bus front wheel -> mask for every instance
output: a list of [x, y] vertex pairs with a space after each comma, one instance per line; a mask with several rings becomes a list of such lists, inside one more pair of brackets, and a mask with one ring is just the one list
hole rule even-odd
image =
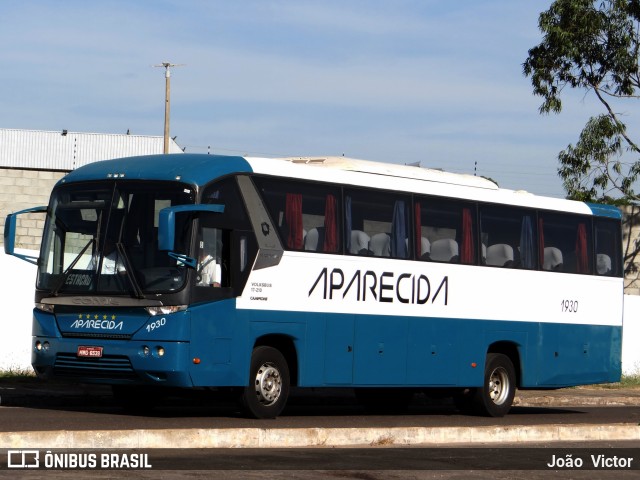
[[515, 370], [512, 361], [505, 354], [489, 353], [487, 356], [485, 369], [483, 386], [477, 389], [475, 393], [474, 403], [475, 411], [480, 414], [492, 417], [502, 417], [507, 414], [511, 407], [515, 396], [516, 386], [516, 379]]
[[285, 407], [289, 393], [290, 379], [288, 365], [283, 355], [275, 348], [264, 346], [259, 346], [254, 349], [251, 359], [250, 376], [250, 384], [244, 388], [242, 399], [246, 413], [255, 418], [263, 419], [277, 417]]

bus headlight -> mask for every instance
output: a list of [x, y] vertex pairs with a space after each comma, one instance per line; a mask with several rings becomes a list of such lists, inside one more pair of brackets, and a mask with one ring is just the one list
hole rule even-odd
[[50, 304], [39, 303], [35, 303], [35, 308], [41, 311], [48, 313], [54, 313], [54, 305]]
[[176, 305], [174, 306], [162, 306], [146, 307], [145, 310], [152, 316], [162, 315], [166, 315], [186, 310], [187, 305]]
[[155, 348], [157, 349], [156, 350], [158, 357], [160, 357], [164, 356], [165, 352], [165, 349], [163, 347], [159, 346]]

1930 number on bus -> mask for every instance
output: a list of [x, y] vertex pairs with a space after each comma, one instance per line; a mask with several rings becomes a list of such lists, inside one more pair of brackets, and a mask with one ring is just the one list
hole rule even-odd
[[561, 301], [561, 311], [564, 313], [577, 313], [578, 309], [578, 300], [573, 300], [565, 299]]

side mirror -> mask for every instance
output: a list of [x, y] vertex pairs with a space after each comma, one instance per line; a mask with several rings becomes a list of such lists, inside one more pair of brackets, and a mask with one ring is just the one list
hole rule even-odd
[[164, 251], [168, 251], [168, 255], [182, 263], [193, 268], [197, 266], [197, 261], [191, 257], [173, 252], [175, 244], [176, 215], [180, 213], [195, 213], [199, 212], [218, 213], [224, 213], [225, 204], [189, 204], [187, 205], [179, 205], [165, 208], [160, 210], [158, 220], [158, 249]]
[[15, 253], [15, 240], [17, 224], [17, 218], [19, 215], [31, 213], [47, 213], [47, 206], [40, 206], [38, 207], [30, 208], [9, 214], [6, 218], [4, 230], [4, 246], [5, 254], [12, 255], [33, 264], [37, 265], [37, 257], [36, 257]]

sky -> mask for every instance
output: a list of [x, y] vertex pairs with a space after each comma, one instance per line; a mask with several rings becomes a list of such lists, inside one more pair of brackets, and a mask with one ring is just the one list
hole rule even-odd
[[183, 65], [171, 69], [171, 135], [186, 152], [262, 156], [309, 156], [336, 155], [401, 164], [420, 162], [421, 166], [491, 177], [502, 187], [557, 197], [565, 196], [557, 171], [559, 152], [576, 141], [585, 121], [599, 109], [585, 92], [568, 94], [561, 115], [539, 115], [540, 98], [533, 96], [530, 80], [521, 73], [528, 50], [542, 41], [537, 18], [552, 2], [535, 0], [392, 0], [28, 0], [3, 0], [0, 21], [0, 128], [108, 133], [163, 135], [165, 82], [164, 69], [152, 66], [165, 62]]

